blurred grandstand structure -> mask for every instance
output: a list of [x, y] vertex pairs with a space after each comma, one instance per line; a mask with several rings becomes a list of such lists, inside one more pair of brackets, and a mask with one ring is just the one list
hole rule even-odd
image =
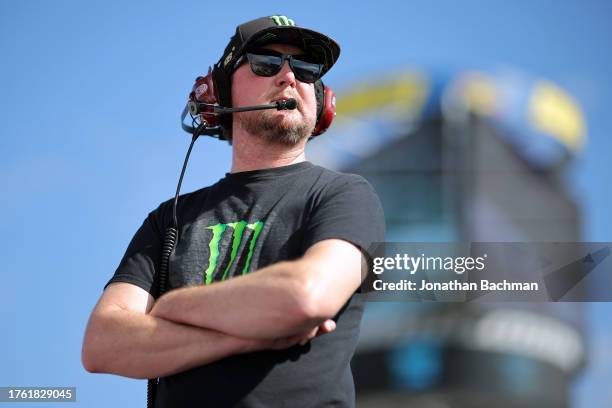
[[[581, 211], [570, 193], [568, 175], [572, 158], [579, 154], [586, 141], [586, 125], [579, 105], [557, 84], [510, 70], [488, 72], [467, 70], [441, 74], [411, 69], [354, 86], [349, 92], [339, 92], [336, 122], [327, 135], [310, 143], [309, 155], [314, 161], [328, 167], [363, 175], [377, 190], [385, 210], [388, 242], [581, 242]], [[578, 303], [479, 302], [451, 303], [433, 302], [370, 302], [366, 307], [359, 346], [352, 364], [357, 390], [358, 407], [508, 407], [541, 408], [570, 406], [569, 386], [586, 361], [582, 305]]]

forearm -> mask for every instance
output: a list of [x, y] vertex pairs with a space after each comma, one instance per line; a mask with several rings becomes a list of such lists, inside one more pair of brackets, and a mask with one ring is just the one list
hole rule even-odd
[[87, 371], [109, 373], [135, 378], [151, 378], [165, 376], [209, 363], [234, 354], [249, 351], [249, 341], [237, 338], [215, 331], [174, 323], [161, 318], [132, 311], [117, 308], [100, 311], [95, 318], [90, 321], [83, 345], [83, 363]]
[[307, 272], [299, 262], [280, 262], [250, 274], [210, 285], [179, 289], [169, 292], [160, 298], [152, 309], [151, 314], [173, 321], [216, 330], [236, 336], [255, 338], [273, 338], [293, 335], [313, 328], [325, 320], [327, 316], [317, 316], [310, 304], [311, 294]]

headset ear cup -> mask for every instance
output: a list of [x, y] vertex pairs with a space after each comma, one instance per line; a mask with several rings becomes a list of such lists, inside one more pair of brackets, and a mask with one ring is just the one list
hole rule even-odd
[[[325, 132], [331, 124], [335, 116], [336, 98], [334, 91], [330, 88], [326, 86], [320, 81], [319, 81], [323, 89], [321, 100], [317, 92], [317, 99], [317, 122], [313, 131], [311, 137], [317, 136]], [[315, 83], [315, 93], [317, 88]]]
[[[217, 97], [215, 91], [214, 81], [213, 81], [211, 69], [209, 68], [208, 75], [197, 77], [190, 93], [189, 98], [194, 101], [213, 105], [217, 103]], [[202, 121], [207, 123], [207, 126], [218, 126], [218, 117], [205, 112], [200, 114], [200, 117]]]
[[[215, 65], [211, 75], [215, 88], [215, 92], [217, 103], [225, 107], [232, 107], [231, 86], [231, 75], [221, 68], [220, 68], [219, 63], [215, 64]], [[218, 117], [218, 123], [222, 129], [219, 139], [231, 141], [232, 129], [232, 114], [223, 114]]]

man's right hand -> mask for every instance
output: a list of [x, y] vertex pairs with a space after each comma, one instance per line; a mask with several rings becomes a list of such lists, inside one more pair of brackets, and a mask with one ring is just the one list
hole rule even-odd
[[329, 319], [307, 332], [301, 333], [286, 337], [273, 339], [253, 339], [245, 340], [250, 343], [248, 344], [249, 351], [274, 350], [279, 350], [288, 348], [297, 345], [304, 345], [313, 338], [329, 333], [335, 330], [336, 324], [333, 320]]

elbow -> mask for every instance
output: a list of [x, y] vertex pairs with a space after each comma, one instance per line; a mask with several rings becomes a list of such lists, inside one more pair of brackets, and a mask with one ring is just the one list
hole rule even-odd
[[98, 368], [95, 364], [90, 358], [83, 355], [82, 358], [82, 364], [85, 370], [90, 373], [102, 373], [103, 371], [99, 369]]
[[120, 332], [115, 326], [113, 320], [117, 317], [110, 313], [103, 312], [92, 315], [84, 336], [81, 352], [81, 362], [83, 367], [87, 372], [92, 373], [114, 374], [137, 379], [149, 378], [148, 373], [142, 370], [140, 366], [135, 365], [129, 357], [130, 353], [125, 351], [126, 349], [125, 343], [121, 338]]
[[104, 348], [104, 339], [101, 333], [96, 329], [100, 323], [95, 321], [95, 318], [92, 318], [89, 323], [84, 338], [81, 353], [81, 361], [85, 370], [91, 373], [105, 373], [106, 371], [103, 363], [106, 359]]
[[91, 344], [91, 342], [87, 340], [87, 335], [82, 346], [81, 357], [81, 361], [84, 368], [87, 372], [94, 373], [101, 373], [102, 371], [99, 365], [97, 355]]
[[317, 324], [325, 320], [332, 318], [337, 312], [330, 307], [327, 301], [324, 288], [313, 278], [307, 277], [301, 284], [299, 290], [299, 294], [296, 298], [296, 311], [297, 319], [306, 324]]

